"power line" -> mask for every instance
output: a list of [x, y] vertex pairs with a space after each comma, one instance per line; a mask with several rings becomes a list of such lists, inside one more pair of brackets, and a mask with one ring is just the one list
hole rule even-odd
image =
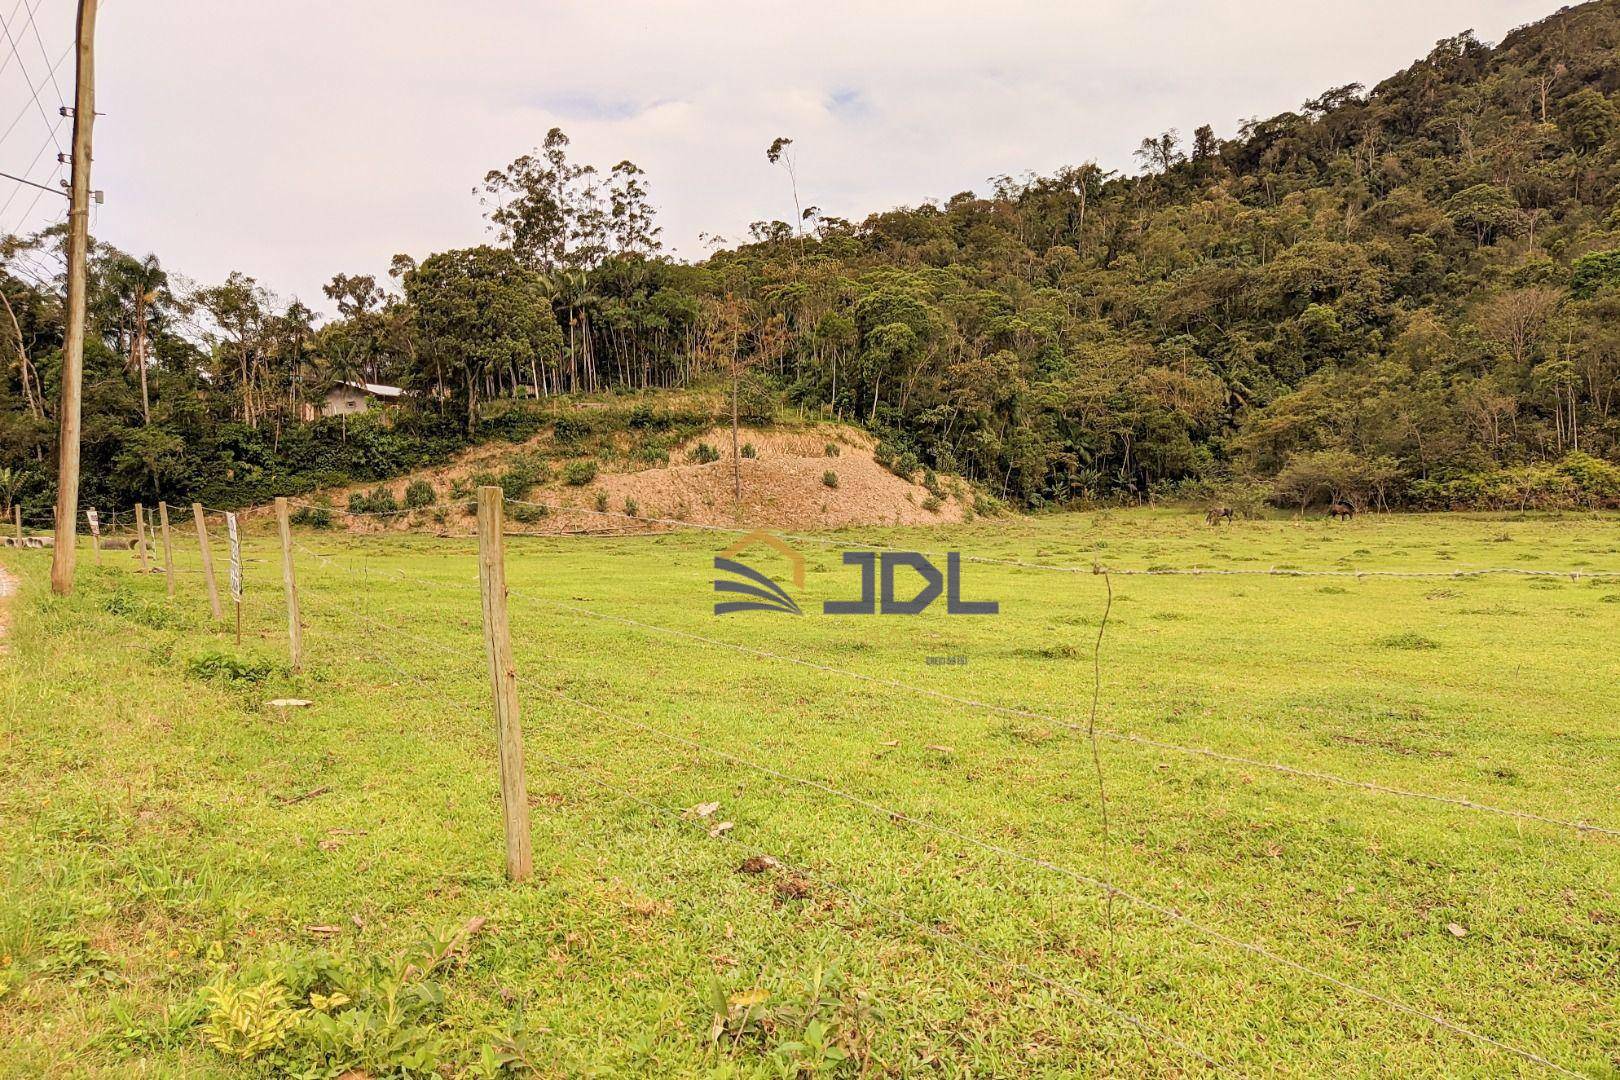
[[[8, 53], [4, 57], [0, 57], [0, 74], [2, 76], [16, 53]], [[17, 13], [23, 6], [23, 0], [17, 0], [10, 15], [6, 18], [9, 20], [15, 20]]]
[[[38, 92], [18, 51], [18, 47], [9, 24], [0, 20], [0, 27], [4, 32], [13, 54], [17, 57], [20, 70], [29, 89], [34, 105], [48, 128], [50, 128], [52, 141], [55, 142], [55, 130], [39, 98]], [[58, 152], [62, 150], [59, 142], [56, 142]], [[54, 82], [54, 68], [51, 68], [51, 75]]]
[[[28, 10], [27, 18], [40, 51], [41, 59], [49, 65], [50, 61], [43, 42], [35, 17], [35, 7]], [[47, 73], [59, 101], [59, 105], [65, 108], [66, 104], [55, 75], [55, 66], [48, 66]]]
[[[0, 144], [3, 144], [5, 140], [28, 111], [28, 106], [26, 102], [13, 119], [7, 126], [4, 133], [0, 133]], [[50, 71], [53, 76], [56, 70], [71, 52], [71, 46], [65, 48], [55, 63], [51, 66]], [[37, 104], [37, 97], [35, 103]]]
[[0, 177], [9, 180], [67, 197], [68, 192], [22, 177], [13, 175], [0, 170]]
[[[60, 126], [63, 118], [59, 117], [56, 123], [51, 129], [49, 136], [30, 161], [26, 168], [22, 170], [25, 175], [31, 172], [40, 159], [55, 140], [56, 129]], [[14, 199], [18, 189], [14, 189], [11, 195], [6, 199], [4, 203], [0, 203], [0, 215], [4, 213]], [[56, 174], [60, 174], [60, 162], [56, 169]]]

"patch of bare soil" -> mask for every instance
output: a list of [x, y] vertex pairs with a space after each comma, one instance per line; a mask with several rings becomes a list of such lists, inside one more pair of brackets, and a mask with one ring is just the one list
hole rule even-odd
[[[741, 503], [735, 499], [731, 428], [721, 425], [673, 449], [669, 464], [640, 468], [633, 462], [604, 464], [591, 484], [570, 487], [561, 481], [561, 457], [553, 458], [553, 480], [533, 490], [528, 499], [553, 507], [542, 519], [509, 506], [515, 527], [540, 532], [639, 532], [662, 526], [652, 518], [700, 525], [806, 529], [866, 525], [917, 525], [962, 522], [974, 496], [966, 482], [941, 476], [937, 496], [922, 484], [897, 476], [874, 459], [875, 440], [862, 431], [835, 424], [816, 424], [794, 429], [741, 429], [738, 449], [752, 446], [752, 456], [740, 456]], [[359, 531], [427, 530], [462, 535], [474, 532], [475, 520], [450, 498], [451, 487], [480, 471], [498, 472], [506, 460], [526, 449], [547, 449], [544, 437], [519, 447], [481, 447], [439, 467], [383, 484], [402, 503], [406, 485], [417, 478], [431, 481], [439, 495], [439, 506], [406, 514], [358, 518], [334, 512], [333, 525]], [[349, 493], [379, 486], [359, 485], [325, 493], [336, 510], [346, 507]], [[696, 464], [691, 453], [702, 442], [720, 453], [719, 460]]]

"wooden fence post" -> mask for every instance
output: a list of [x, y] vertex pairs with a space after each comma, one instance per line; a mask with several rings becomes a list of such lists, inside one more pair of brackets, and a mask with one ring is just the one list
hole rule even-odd
[[145, 573], [148, 569], [145, 532], [145, 514], [143, 504], [138, 502], [135, 505], [136, 549], [140, 572]]
[[290, 526], [288, 503], [284, 497], [276, 497], [275, 507], [282, 552], [284, 587], [287, 602], [291, 665], [294, 672], [301, 670], [303, 650]]
[[13, 508], [15, 527], [15, 535], [19, 548], [23, 539], [23, 527], [20, 503], [13, 502]]
[[160, 501], [159, 508], [160, 525], [166, 580], [167, 594], [172, 599], [175, 595], [174, 572], [168, 507], [166, 501]]
[[219, 598], [202, 504], [194, 502], [192, 506], [195, 527], [200, 549], [203, 574], [213, 617], [216, 621], [221, 619], [223, 614]]
[[516, 689], [516, 673], [511, 646], [504, 567], [503, 494], [499, 486], [481, 486], [478, 491], [479, 576], [497, 730], [507, 877], [513, 882], [525, 881], [532, 873], [531, 841], [519, 704]]

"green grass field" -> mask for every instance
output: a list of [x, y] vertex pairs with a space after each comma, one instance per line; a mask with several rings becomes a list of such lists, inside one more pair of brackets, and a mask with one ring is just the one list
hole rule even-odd
[[[1206, 1075], [1509, 1076], [1620, 1075], [1620, 837], [1308, 778], [1176, 750], [1193, 747], [1620, 831], [1620, 578], [1112, 576], [1113, 603], [1101, 649], [1100, 729], [1174, 745], [1099, 739], [1110, 836], [1105, 844], [1087, 724], [1105, 579], [995, 563], [965, 564], [965, 596], [1001, 601], [998, 617], [832, 617], [819, 604], [856, 591], [836, 547], [807, 544], [806, 615], [712, 615], [712, 558], [731, 538], [698, 533], [616, 538], [511, 538], [506, 555], [528, 759], [535, 879], [507, 884], [474, 541], [307, 532], [296, 537], [308, 664], [290, 673], [277, 548], [268, 534], [249, 538], [244, 645], [209, 619], [193, 541], [179, 545], [176, 600], [124, 552], [84, 566], [77, 596], [50, 597], [47, 552], [0, 553], [20, 579], [9, 657], [0, 658], [0, 853], [0, 1076], [364, 1075], [915, 1076]], [[1192, 513], [1139, 511], [992, 520], [928, 531], [862, 530], [836, 539], [1078, 567], [1620, 570], [1620, 518], [1456, 516], [1253, 522], [1210, 530]], [[268, 708], [280, 696], [311, 699], [307, 709]], [[1095, 878], [1130, 893], [1107, 901]]]

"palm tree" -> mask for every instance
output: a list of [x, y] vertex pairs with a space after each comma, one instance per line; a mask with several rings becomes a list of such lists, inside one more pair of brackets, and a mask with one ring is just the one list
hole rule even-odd
[[151, 425], [150, 398], [148, 380], [147, 336], [153, 305], [159, 301], [167, 287], [167, 276], [156, 256], [148, 254], [142, 261], [127, 257], [119, 258], [109, 270], [111, 288], [121, 305], [127, 305], [132, 332], [128, 367], [138, 372], [144, 424]]
[[16, 470], [9, 467], [0, 467], [0, 494], [3, 494], [5, 503], [4, 514], [10, 515], [16, 492], [21, 488], [24, 478], [22, 474]]

